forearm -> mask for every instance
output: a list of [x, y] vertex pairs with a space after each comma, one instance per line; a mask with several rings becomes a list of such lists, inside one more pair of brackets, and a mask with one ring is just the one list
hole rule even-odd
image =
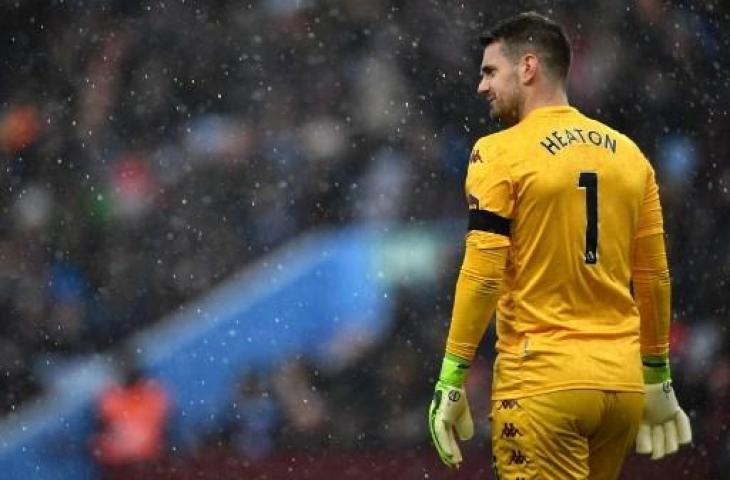
[[633, 273], [634, 292], [641, 319], [640, 341], [642, 358], [644, 362], [645, 379], [650, 383], [657, 383], [669, 378], [669, 364], [668, 360], [671, 311], [671, 285], [665, 250], [663, 235], [657, 234], [637, 239], [635, 246], [635, 257]]
[[493, 248], [484, 248], [480, 241], [481, 232], [472, 232], [467, 236], [465, 256], [456, 286], [451, 324], [446, 345], [446, 352], [467, 361], [471, 362], [495, 309], [500, 294], [507, 257], [507, 247]]

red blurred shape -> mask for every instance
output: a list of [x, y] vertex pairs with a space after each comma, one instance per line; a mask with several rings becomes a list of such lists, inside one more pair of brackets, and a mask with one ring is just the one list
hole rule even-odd
[[30, 145], [37, 139], [41, 125], [39, 112], [35, 106], [28, 105], [24, 106], [11, 106], [0, 121], [0, 139], [4, 149], [15, 153], [24, 149]]
[[156, 382], [144, 379], [129, 385], [113, 385], [102, 394], [99, 404], [99, 414], [104, 426], [102, 432], [93, 440], [93, 453], [100, 463], [106, 466], [143, 463], [158, 459], [165, 445], [165, 423], [169, 406], [168, 399], [165, 390]]

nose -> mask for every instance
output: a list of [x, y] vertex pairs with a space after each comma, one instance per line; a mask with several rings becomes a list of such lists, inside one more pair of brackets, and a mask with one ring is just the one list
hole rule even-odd
[[482, 97], [486, 96], [488, 95], [490, 90], [490, 86], [487, 78], [486, 77], [482, 77], [478, 85], [477, 90], [477, 94]]

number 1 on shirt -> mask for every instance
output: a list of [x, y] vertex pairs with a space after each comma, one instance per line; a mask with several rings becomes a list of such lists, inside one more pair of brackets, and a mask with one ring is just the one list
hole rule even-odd
[[597, 264], [597, 250], [598, 208], [597, 204], [598, 190], [598, 180], [596, 172], [581, 172], [579, 175], [578, 187], [586, 189], [586, 217], [585, 252], [585, 264]]

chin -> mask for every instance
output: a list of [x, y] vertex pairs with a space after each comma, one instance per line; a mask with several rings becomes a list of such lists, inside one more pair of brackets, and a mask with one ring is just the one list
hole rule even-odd
[[490, 111], [490, 118], [494, 121], [504, 126], [510, 126], [516, 123], [513, 118], [508, 115], [504, 115], [503, 113], [496, 111]]

